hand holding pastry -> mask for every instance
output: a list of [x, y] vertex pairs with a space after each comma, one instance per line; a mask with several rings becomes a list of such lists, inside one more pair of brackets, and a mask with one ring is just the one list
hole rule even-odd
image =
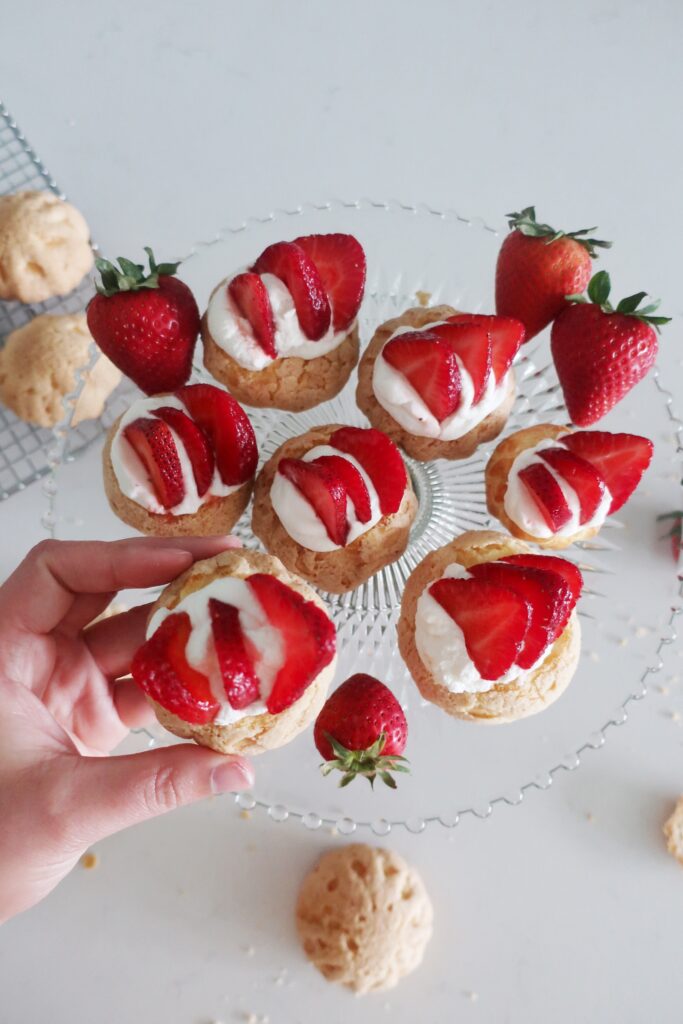
[[105, 609], [118, 589], [146, 587], [168, 582], [198, 559], [217, 554], [233, 544], [229, 537], [167, 542], [140, 538], [112, 543], [46, 542], [35, 547], [0, 589], [0, 817], [0, 922], [38, 902], [60, 882], [91, 844], [115, 832], [211, 794], [249, 788], [254, 778], [248, 764], [187, 744], [126, 756], [106, 757], [128, 731], [149, 721], [151, 709], [128, 675], [135, 650], [143, 640], [148, 607], [139, 607], [89, 625]]

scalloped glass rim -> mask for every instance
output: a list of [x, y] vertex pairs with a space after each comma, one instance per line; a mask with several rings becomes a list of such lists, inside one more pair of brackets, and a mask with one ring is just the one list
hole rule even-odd
[[[299, 800], [274, 800], [255, 793], [236, 796], [236, 802], [244, 810], [263, 808], [273, 821], [297, 820], [311, 830], [325, 825], [344, 835], [350, 835], [359, 828], [369, 829], [380, 837], [399, 825], [414, 833], [422, 832], [428, 824], [437, 823], [450, 829], [466, 817], [485, 820], [497, 805], [517, 806], [531, 790], [547, 790], [559, 773], [575, 770], [582, 762], [585, 753], [603, 746], [609, 730], [626, 722], [631, 704], [645, 697], [649, 677], [663, 668], [663, 649], [676, 639], [675, 621], [682, 609], [669, 601], [670, 613], [648, 655], [648, 662], [617, 706], [617, 710], [604, 719], [604, 724], [596, 730], [588, 730], [589, 738], [565, 757], [552, 758], [553, 767], [534, 773], [530, 780], [494, 797], [456, 803], [450, 810], [437, 813], [374, 816], [370, 814], [349, 812], [344, 808], [330, 810], [331, 797], [303, 799], [303, 804], [317, 806], [318, 810], [305, 810]], [[192, 279], [195, 268], [207, 254], [243, 233], [258, 234], [275, 222], [299, 218], [306, 221], [306, 231], [327, 229], [316, 220], [335, 213], [341, 221], [350, 214], [366, 219], [379, 213], [386, 213], [394, 228], [400, 221], [402, 228], [411, 219], [421, 224], [421, 238], [430, 236], [431, 224], [472, 230], [471, 238], [487, 238], [497, 247], [498, 231], [480, 218], [468, 218], [451, 209], [439, 210], [427, 204], [415, 204], [364, 200], [304, 204], [291, 209], [276, 210], [263, 217], [252, 217], [232, 226], [223, 227], [209, 240], [196, 244], [187, 255], [183, 275], [197, 291]], [[418, 289], [432, 292], [434, 300], [450, 301], [456, 305], [462, 296], [464, 308], [482, 308], [486, 300], [481, 294], [475, 298], [465, 290], [454, 295], [453, 287], [437, 287], [426, 269], [423, 275], [421, 266], [410, 277], [410, 287], [405, 284], [406, 275], [401, 268], [388, 276], [384, 265], [376, 283], [370, 273], [366, 303], [373, 307], [372, 324], [397, 313]], [[527, 345], [521, 361], [520, 393], [514, 429], [533, 421], [536, 411], [542, 411], [545, 419], [557, 419], [563, 408], [558, 401], [558, 389], [552, 366], [538, 366], [535, 358], [543, 347], [543, 336]], [[486, 515], [481, 496], [473, 493], [472, 480], [481, 475], [485, 461], [481, 450], [465, 463], [431, 464], [440, 468], [433, 473], [449, 478], [447, 498], [457, 493], [459, 502], [457, 524], [459, 529], [485, 524]], [[349, 384], [340, 398], [296, 417], [264, 411], [252, 411], [262, 450], [268, 454], [296, 429], [286, 423], [293, 418], [301, 432], [316, 422], [324, 422], [319, 413], [334, 406], [342, 408], [347, 419], [355, 415], [359, 423], [363, 421], [348, 393]], [[331, 598], [334, 617], [362, 615], [372, 601], [376, 602], [375, 615], [387, 614], [391, 620], [391, 605], [403, 573], [387, 572], [393, 583], [387, 587], [367, 586], [341, 598]], [[58, 521], [54, 507], [58, 492], [56, 476], [63, 460], [67, 439], [64, 423], [56, 431], [59, 450], [52, 450], [53, 480], [44, 486], [50, 507], [44, 519], [46, 528], [55, 533]], [[658, 402], [670, 427], [676, 454], [682, 451], [683, 425], [673, 411], [673, 397], [661, 384], [655, 370], [650, 379], [657, 391]], [[420, 538], [429, 547], [430, 516], [422, 523], [420, 536], [411, 543], [412, 557], [404, 558], [407, 572], [425, 551], [418, 551]], [[593, 552], [607, 553], [606, 558], [619, 549], [609, 540], [604, 545], [593, 541], [574, 553], [585, 560]], [[430, 488], [429, 469], [413, 465], [414, 477], [419, 486]], [[242, 523], [237, 532], [249, 538], [248, 526]], [[342, 647], [347, 648], [353, 641], [340, 634]], [[144, 731], [152, 744], [158, 742], [154, 732]], [[462, 729], [477, 730], [476, 726], [457, 722]], [[214, 275], [203, 287], [211, 287], [219, 277]], [[379, 653], [390, 656], [390, 652], [379, 643]], [[434, 248], [444, 241], [433, 235]], [[352, 229], [335, 223], [335, 230]], [[457, 725], [439, 711], [440, 718]], [[76, 393], [64, 403], [69, 408]], [[404, 243], [401, 237], [396, 243], [399, 249]], [[196, 373], [202, 375], [202, 367], [195, 366]], [[595, 570], [611, 573], [608, 567]], [[595, 591], [592, 596], [598, 598], [604, 596]], [[487, 272], [492, 279], [492, 263]], [[492, 447], [484, 445], [483, 454]], [[611, 523], [617, 531], [621, 524]], [[518, 729], [520, 723], [506, 728]], [[354, 793], [351, 786], [344, 794]]]

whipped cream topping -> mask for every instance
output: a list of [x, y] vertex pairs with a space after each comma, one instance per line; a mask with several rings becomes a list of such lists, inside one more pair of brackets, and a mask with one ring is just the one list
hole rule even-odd
[[207, 492], [201, 498], [198, 494], [190, 459], [180, 438], [174, 430], [169, 426], [179, 456], [185, 493], [182, 501], [169, 510], [159, 503], [145, 467], [123, 434], [125, 428], [136, 419], [150, 416], [154, 410], [163, 407], [172, 407], [189, 414], [188, 410], [174, 394], [141, 399], [133, 403], [122, 418], [111, 445], [111, 460], [114, 473], [122, 493], [151, 513], [181, 515], [194, 513], [211, 498], [227, 497], [242, 485], [227, 485], [221, 480], [217, 467]]
[[[324, 552], [339, 550], [340, 546], [331, 540], [322, 521], [308, 501], [293, 483], [280, 473], [276, 472], [270, 492], [271, 503], [275, 512], [287, 533], [300, 545], [313, 551]], [[302, 461], [309, 462], [323, 456], [337, 456], [345, 459], [359, 471], [367, 487], [371, 506], [371, 519], [363, 524], [357, 519], [351, 498], [347, 498], [347, 521], [350, 527], [346, 546], [377, 524], [382, 517], [377, 492], [368, 474], [353, 456], [343, 453], [329, 445], [318, 445], [302, 456]]]
[[[489, 373], [484, 390], [479, 401], [473, 404], [474, 386], [470, 375], [457, 355], [456, 359], [460, 373], [462, 388], [459, 406], [453, 414], [440, 422], [429, 409], [419, 394], [402, 374], [388, 363], [380, 352], [373, 369], [373, 391], [378, 402], [400, 426], [414, 435], [446, 441], [453, 441], [465, 435], [502, 404], [509, 390], [511, 369], [498, 384], [493, 373]], [[403, 326], [394, 332], [385, 344], [402, 334], [415, 332], [413, 327]], [[445, 322], [437, 321], [419, 329], [426, 331]]]
[[[207, 316], [208, 330], [215, 343], [246, 370], [260, 371], [274, 361], [258, 344], [249, 321], [242, 316], [229, 293], [228, 287], [231, 280], [244, 270], [240, 270], [231, 276], [216, 289], [209, 301]], [[313, 341], [305, 336], [300, 325], [291, 293], [280, 279], [269, 273], [263, 273], [261, 277], [269, 296], [275, 325], [275, 346], [279, 357], [296, 357], [309, 360], [322, 356], [336, 349], [353, 329], [356, 321], [343, 331], [335, 333], [331, 324], [328, 330], [319, 340]]]
[[[553, 647], [548, 647], [531, 668], [523, 670], [514, 664], [503, 676], [496, 680], [483, 679], [467, 651], [464, 635], [459, 626], [429, 592], [428, 586], [418, 599], [416, 610], [415, 631], [416, 648], [423, 663], [437, 683], [453, 693], [474, 693], [490, 691], [494, 686], [507, 684], [515, 680], [521, 683], [544, 661]], [[456, 562], [449, 565], [441, 578], [471, 578], [465, 567]]]
[[[543, 440], [536, 445], [521, 452], [514, 461], [510, 470], [504, 500], [504, 509], [506, 514], [514, 523], [531, 536], [539, 538], [562, 537], [570, 536], [580, 530], [601, 527], [607, 516], [613, 498], [606, 486], [603, 497], [593, 517], [584, 523], [580, 524], [580, 500], [574, 488], [552, 467], [539, 457], [539, 452], [549, 448], [562, 447], [562, 435], [556, 438]], [[519, 478], [520, 471], [533, 463], [540, 463], [556, 479], [571, 512], [571, 517], [563, 527], [556, 531], [550, 529], [531, 493]]]
[[[244, 579], [232, 577], [220, 577], [213, 580], [206, 586], [184, 597], [173, 609], [159, 608], [148, 623], [146, 637], [150, 637], [159, 627], [167, 616], [179, 612], [186, 612], [189, 616], [192, 628], [186, 649], [187, 662], [194, 668], [208, 676], [212, 692], [220, 708], [213, 722], [222, 725], [230, 725], [245, 717], [266, 713], [266, 700], [271, 691], [276, 676], [284, 661], [284, 649], [279, 631], [270, 624], [261, 605]], [[238, 608], [240, 622], [245, 638], [255, 652], [254, 669], [260, 684], [260, 699], [241, 709], [235, 709], [228, 702], [213, 642], [208, 602], [211, 597]]]

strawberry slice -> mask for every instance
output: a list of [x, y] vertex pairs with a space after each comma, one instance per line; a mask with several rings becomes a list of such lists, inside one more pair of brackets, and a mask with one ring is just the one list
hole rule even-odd
[[517, 352], [524, 341], [526, 334], [524, 326], [520, 320], [504, 316], [464, 313], [460, 313], [448, 318], [449, 322], [460, 323], [478, 324], [484, 326], [489, 332], [492, 345], [492, 369], [497, 382], [501, 381], [511, 366]]
[[268, 713], [277, 714], [291, 706], [304, 692], [308, 686], [334, 657], [336, 648], [336, 638], [334, 626], [326, 614], [317, 604], [308, 600], [275, 577], [265, 574], [255, 574], [247, 578], [248, 584], [263, 609], [270, 624], [280, 632], [284, 653], [283, 663], [274, 680], [272, 689], [266, 700]]
[[277, 277], [285, 284], [292, 297], [300, 325], [307, 338], [314, 341], [320, 339], [329, 329], [331, 318], [330, 306], [321, 277], [313, 262], [300, 246], [289, 242], [279, 242], [267, 247], [250, 269], [257, 274], [270, 273]]
[[198, 494], [201, 498], [205, 494], [212, 482], [215, 464], [214, 454], [206, 434], [192, 419], [183, 412], [173, 407], [167, 406], [154, 409], [153, 415], [161, 419], [175, 431], [187, 453], [191, 463]]
[[243, 709], [258, 699], [260, 695], [259, 681], [254, 670], [253, 653], [242, 629], [237, 607], [210, 597], [208, 601], [212, 632], [218, 663], [229, 704], [235, 709]]
[[461, 379], [455, 353], [449, 344], [428, 330], [404, 333], [386, 343], [382, 351], [382, 356], [387, 363], [402, 374], [420, 396], [437, 420], [441, 423], [457, 410], [461, 397]]
[[564, 445], [582, 458], [591, 463], [602, 476], [612, 497], [612, 501], [609, 512], [613, 513], [623, 506], [638, 485], [643, 474], [649, 465], [653, 452], [653, 444], [649, 439], [636, 435], [598, 431], [577, 431], [563, 436], [561, 440]]
[[341, 479], [330, 468], [298, 459], [282, 458], [278, 465], [278, 471], [295, 486], [309, 503], [324, 525], [329, 538], [334, 543], [341, 546], [345, 545], [349, 530], [346, 512], [347, 508], [347, 491]]
[[530, 623], [516, 662], [522, 670], [531, 668], [559, 634], [558, 623], [566, 619], [565, 610], [571, 599], [570, 587], [559, 574], [539, 569], [506, 563], [501, 561], [476, 564], [468, 569], [472, 577], [511, 590], [527, 601], [531, 610]]
[[372, 514], [370, 496], [363, 477], [356, 467], [347, 459], [342, 456], [322, 456], [312, 460], [311, 464], [325, 467], [342, 482], [347, 494], [354, 506], [356, 517], [362, 524], [370, 521]]
[[335, 332], [347, 329], [356, 317], [363, 297], [366, 275], [366, 260], [362, 246], [353, 235], [339, 233], [303, 236], [295, 239], [294, 243], [302, 248], [317, 269], [332, 307], [332, 325]]
[[264, 352], [274, 360], [278, 355], [275, 342], [275, 325], [268, 291], [261, 277], [257, 273], [247, 272], [238, 275], [231, 280], [228, 286], [229, 295], [242, 316], [247, 319], [252, 329], [255, 339]]
[[254, 475], [258, 459], [257, 445], [253, 428], [247, 415], [235, 399], [224, 390], [209, 384], [195, 384], [182, 387], [175, 395], [184, 404], [193, 420], [208, 436], [214, 448], [219, 475], [226, 486], [243, 484]]
[[183, 500], [185, 493], [181, 464], [173, 436], [167, 424], [157, 419], [140, 417], [124, 428], [123, 434], [141, 461], [148, 475], [157, 499], [164, 508], [171, 509]]
[[450, 322], [430, 327], [430, 331], [449, 343], [463, 364], [472, 381], [474, 389], [473, 404], [478, 403], [482, 396], [492, 369], [492, 345], [489, 332], [485, 326], [479, 324], [462, 322], [454, 323]]
[[539, 457], [554, 469], [573, 489], [576, 493], [580, 504], [580, 514], [579, 521], [581, 525], [589, 521], [595, 514], [604, 496], [605, 490], [605, 480], [599, 471], [589, 462], [565, 448], [556, 447], [542, 450], [538, 452]]
[[456, 623], [463, 633], [467, 651], [482, 679], [495, 681], [505, 674], [516, 662], [521, 652], [530, 621], [531, 611], [528, 601], [509, 589], [475, 579], [444, 578], [432, 584], [429, 589], [430, 594]]
[[519, 478], [534, 500], [546, 523], [551, 531], [556, 532], [571, 520], [571, 512], [560, 486], [549, 470], [539, 463], [533, 463], [519, 472]]
[[338, 450], [355, 458], [370, 478], [376, 490], [382, 515], [391, 515], [399, 509], [407, 486], [407, 471], [398, 447], [382, 432], [373, 428], [342, 427], [333, 433], [329, 440], [329, 444]]
[[187, 722], [201, 724], [212, 721], [220, 708], [211, 690], [208, 677], [189, 665], [186, 656], [186, 647], [191, 631], [191, 622], [187, 613], [179, 612], [167, 616], [151, 637], [143, 643], [134, 656], [131, 667], [132, 676], [137, 685], [151, 698], [167, 710]]
[[552, 556], [532, 554], [520, 554], [505, 557], [502, 561], [518, 566], [540, 569], [548, 573], [557, 574], [565, 583], [569, 589], [569, 600], [563, 609], [558, 608], [556, 626], [558, 636], [565, 627], [582, 591], [583, 581], [582, 574], [576, 565], [566, 559], [556, 556]]

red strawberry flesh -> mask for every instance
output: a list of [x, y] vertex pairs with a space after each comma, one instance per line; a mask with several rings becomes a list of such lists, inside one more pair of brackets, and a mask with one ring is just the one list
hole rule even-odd
[[238, 607], [210, 597], [209, 602], [209, 611], [215, 650], [228, 702], [234, 709], [241, 710], [258, 700], [260, 694], [259, 681], [255, 673], [253, 653], [248, 644], [241, 626]]
[[235, 399], [224, 390], [209, 384], [193, 384], [180, 389], [176, 395], [186, 408], [192, 418], [208, 436], [214, 448], [219, 475], [226, 485], [240, 485], [253, 477], [257, 466], [258, 456], [255, 433], [247, 415]]
[[579, 523], [582, 525], [591, 520], [597, 511], [605, 493], [605, 482], [603, 476], [588, 462], [573, 452], [562, 447], [544, 449], [538, 452], [539, 457], [545, 462], [572, 487], [576, 494], [580, 505]]
[[461, 377], [455, 353], [450, 345], [435, 334], [425, 331], [405, 332], [388, 341], [382, 350], [382, 358], [397, 371], [402, 374], [422, 399], [430, 411], [439, 422], [443, 422], [458, 409], [461, 399]]
[[544, 571], [540, 569], [510, 564], [500, 561], [474, 564], [469, 570], [472, 577], [509, 589], [527, 601], [531, 610], [530, 623], [516, 662], [522, 670], [531, 668], [558, 636], [558, 623], [563, 621], [567, 604], [571, 599], [570, 587], [557, 573]]
[[213, 478], [215, 463], [214, 453], [206, 433], [188, 416], [181, 410], [169, 406], [165, 406], [153, 410], [153, 415], [159, 418], [176, 432], [187, 454], [191, 464], [198, 495], [202, 497], [207, 491], [211, 484]]
[[613, 513], [623, 506], [638, 485], [651, 460], [653, 452], [653, 443], [648, 439], [640, 436], [623, 433], [612, 433], [604, 431], [578, 431], [562, 436], [562, 443], [573, 452], [594, 466], [603, 478], [612, 498], [609, 512]]
[[284, 655], [283, 663], [274, 680], [271, 691], [266, 700], [267, 711], [272, 714], [278, 714], [296, 702], [319, 674], [335, 658], [336, 640], [334, 626], [324, 611], [317, 605], [274, 577], [266, 574], [255, 574], [247, 578], [247, 583], [259, 602], [270, 624], [280, 632]]
[[329, 329], [331, 318], [330, 306], [321, 277], [314, 263], [300, 246], [290, 242], [278, 242], [268, 247], [256, 261], [251, 269], [256, 274], [271, 273], [283, 282], [292, 296], [298, 319], [303, 332], [311, 341], [319, 340]]
[[196, 724], [204, 724], [213, 720], [220, 707], [212, 692], [208, 677], [188, 664], [186, 653], [186, 647], [191, 631], [191, 621], [186, 612], [179, 612], [167, 616], [156, 631], [137, 651], [132, 661], [131, 670], [134, 681], [151, 699], [184, 721]]
[[338, 456], [322, 456], [312, 460], [312, 464], [327, 469], [341, 481], [354, 507], [356, 517], [360, 523], [368, 523], [372, 516], [370, 496], [364, 480], [358, 469], [347, 459], [340, 455]]
[[635, 317], [617, 313], [605, 313], [598, 305], [587, 303], [566, 306], [554, 322], [551, 334], [551, 350], [567, 409], [572, 422], [581, 427], [590, 426], [604, 416], [645, 376], [655, 361], [658, 349], [657, 335], [653, 327]]
[[382, 432], [373, 428], [341, 427], [330, 436], [329, 444], [338, 450], [355, 458], [362, 467], [372, 482], [377, 493], [382, 515], [390, 515], [398, 511], [403, 499], [408, 480], [406, 468], [399, 450], [395, 444]]
[[257, 273], [245, 272], [234, 277], [228, 285], [228, 293], [242, 316], [247, 319], [252, 329], [255, 339], [264, 352], [274, 360], [278, 356], [275, 340], [275, 325], [268, 291], [261, 277]]
[[483, 679], [494, 681], [500, 678], [515, 664], [523, 646], [532, 612], [527, 601], [509, 589], [475, 579], [443, 578], [430, 585], [429, 592], [461, 629], [468, 654]]
[[540, 511], [548, 527], [552, 532], [556, 532], [569, 522], [572, 514], [559, 484], [549, 470], [544, 465], [533, 463], [519, 471], [519, 479], [526, 488]]
[[450, 344], [472, 380], [474, 391], [472, 403], [476, 404], [480, 401], [492, 370], [492, 344], [488, 330], [483, 325], [463, 322], [449, 323], [430, 326], [430, 331]]
[[449, 322], [475, 324], [483, 326], [489, 331], [492, 347], [492, 370], [498, 384], [502, 380], [510, 368], [517, 352], [525, 340], [526, 334], [524, 326], [521, 321], [510, 317], [493, 315], [460, 313], [448, 318]]
[[158, 501], [166, 509], [172, 509], [182, 501], [185, 495], [185, 489], [182, 474], [182, 468], [173, 436], [167, 424], [157, 419], [142, 417], [135, 420], [124, 428], [123, 435], [142, 463], [147, 473]]
[[576, 565], [566, 559], [556, 556], [528, 554], [519, 554], [505, 557], [502, 561], [518, 566], [541, 569], [548, 573], [555, 573], [562, 578], [569, 589], [569, 599], [563, 613], [559, 615], [557, 625], [558, 635], [564, 629], [581, 593], [583, 585], [582, 574]]
[[349, 751], [359, 752], [369, 749], [384, 733], [385, 743], [381, 752], [382, 756], [401, 755], [405, 748], [408, 727], [405, 715], [395, 696], [387, 686], [372, 676], [361, 673], [352, 676], [339, 686], [326, 702], [316, 721], [314, 729], [314, 740], [317, 748], [324, 760], [334, 759], [335, 754], [328, 737], [332, 737]]
[[353, 235], [335, 233], [299, 237], [293, 242], [302, 248], [317, 269], [332, 307], [332, 325], [335, 332], [348, 329], [356, 317], [363, 297], [366, 275], [366, 264], [365, 255], [361, 245]]
[[191, 372], [193, 354], [199, 332], [200, 318], [196, 302], [188, 286], [176, 278], [167, 275], [159, 277], [158, 287], [131, 291], [123, 291], [107, 296], [99, 294], [92, 299], [87, 310], [88, 327], [97, 344], [116, 366], [148, 395], [175, 390], [188, 380]]
[[298, 459], [284, 458], [278, 463], [278, 472], [295, 486], [309, 503], [325, 527], [328, 536], [333, 543], [341, 546], [345, 545], [348, 536], [349, 528], [347, 517], [347, 490], [341, 478], [330, 468]]

